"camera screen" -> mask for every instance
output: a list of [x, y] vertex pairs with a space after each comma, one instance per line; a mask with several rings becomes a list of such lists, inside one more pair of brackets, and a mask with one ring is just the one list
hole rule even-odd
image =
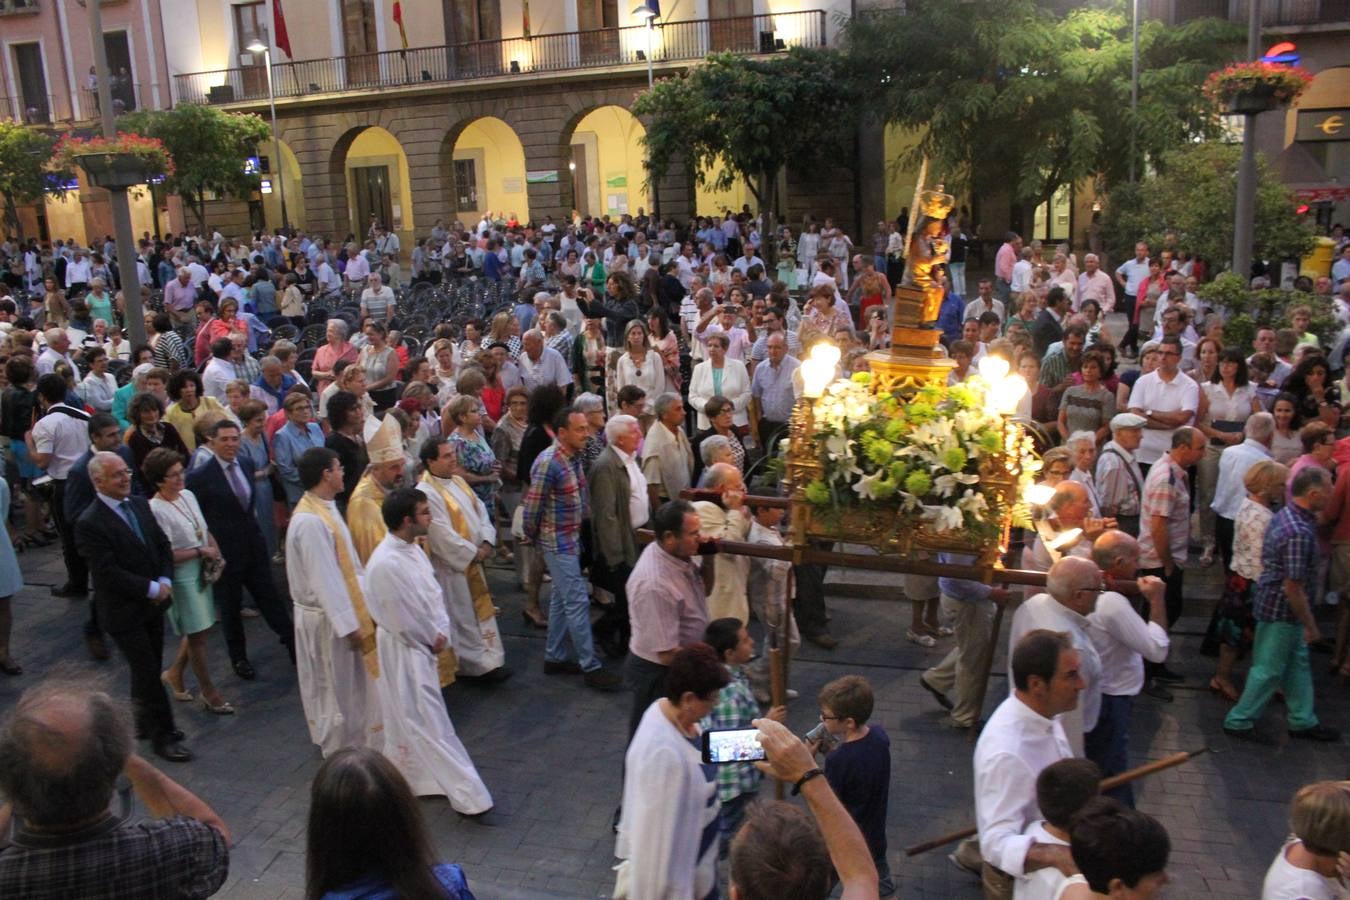
[[710, 763], [719, 764], [762, 760], [766, 758], [763, 748], [759, 741], [759, 731], [753, 728], [744, 729], [710, 730], [704, 734], [705, 760]]

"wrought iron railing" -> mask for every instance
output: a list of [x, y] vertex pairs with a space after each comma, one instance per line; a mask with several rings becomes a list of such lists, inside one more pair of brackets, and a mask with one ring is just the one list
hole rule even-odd
[[[1350, 25], [1350, 0], [1263, 0], [1262, 11], [1263, 26], [1270, 27], [1336, 24]], [[1156, 19], [1171, 24], [1178, 24], [1206, 17], [1225, 18], [1240, 24], [1246, 24], [1249, 6], [1247, 0], [1144, 0], [1140, 8], [1146, 18]]]
[[40, 0], [0, 0], [0, 16], [24, 14], [35, 14], [40, 12]]
[[[446, 45], [322, 59], [274, 63], [271, 70], [276, 97], [292, 97], [451, 82], [484, 77], [533, 74], [644, 63], [649, 53], [654, 63], [699, 59], [711, 52], [772, 53], [794, 46], [819, 47], [826, 46], [826, 14], [822, 9], [757, 16], [670, 22], [648, 29], [645, 25]], [[266, 72], [259, 57], [259, 65], [173, 76], [176, 102], [217, 104], [268, 99]]]

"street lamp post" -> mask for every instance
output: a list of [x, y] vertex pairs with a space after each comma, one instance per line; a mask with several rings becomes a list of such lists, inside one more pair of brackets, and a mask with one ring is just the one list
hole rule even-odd
[[284, 163], [281, 153], [276, 110], [272, 68], [270, 57], [270, 38], [267, 44], [257, 39], [246, 48], [250, 53], [263, 53], [268, 92], [274, 149], [274, 166], [279, 192], [282, 222], [282, 230], [289, 235], [290, 229], [287, 208], [284, 178]]
[[[146, 343], [144, 316], [141, 300], [136, 248], [127, 191], [126, 187], [108, 187], [109, 199], [116, 239], [119, 281], [123, 297], [126, 326], [132, 347]], [[101, 17], [101, 0], [90, 0], [87, 4], [91, 43], [93, 51], [103, 135], [110, 140], [115, 140], [117, 135], [110, 84], [110, 78]]]
[[1136, 166], [1136, 128], [1134, 122], [1137, 117], [1139, 81], [1139, 0], [1132, 0], [1132, 59], [1131, 102], [1132, 124], [1130, 129], [1129, 148], [1129, 180], [1132, 184], [1135, 180]]
[[[646, 20], [646, 56], [649, 91], [654, 87], [653, 48], [653, 34], [657, 16], [656, 11], [649, 5], [644, 3], [633, 10], [633, 16]], [[653, 218], [660, 224], [660, 205], [659, 178], [652, 172], [651, 179], [651, 188], [653, 207]]]
[[[1242, 153], [1238, 170], [1232, 271], [1240, 277], [1245, 287], [1251, 283], [1251, 275], [1256, 186], [1257, 177], [1255, 136], [1256, 114], [1247, 112], [1243, 117], [1244, 123]], [[1247, 57], [1253, 60], [1261, 58], [1260, 39], [1262, 15], [1262, 0], [1249, 0], [1248, 42]]]

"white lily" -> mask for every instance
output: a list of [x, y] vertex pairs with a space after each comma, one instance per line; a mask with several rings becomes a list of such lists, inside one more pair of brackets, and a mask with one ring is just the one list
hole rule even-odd
[[938, 495], [944, 497], [950, 497], [959, 490], [958, 485], [970, 485], [979, 483], [979, 475], [964, 473], [949, 473], [937, 477], [934, 482]]
[[933, 524], [936, 531], [941, 532], [958, 529], [962, 526], [964, 520], [961, 510], [950, 506], [930, 506], [923, 506], [923, 521]]
[[878, 499], [875, 490], [875, 485], [879, 482], [885, 480], [885, 472], [880, 470], [870, 475], [863, 475], [858, 481], [853, 484], [852, 488], [863, 500], [871, 500]]

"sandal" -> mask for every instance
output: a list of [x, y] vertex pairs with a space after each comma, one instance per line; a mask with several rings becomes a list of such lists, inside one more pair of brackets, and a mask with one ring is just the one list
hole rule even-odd
[[195, 699], [192, 693], [186, 690], [180, 690], [175, 688], [172, 684], [169, 676], [169, 672], [166, 671], [161, 674], [161, 681], [165, 687], [175, 700], [186, 702], [190, 702]]
[[907, 640], [911, 642], [927, 648], [935, 647], [937, 642], [933, 636], [925, 633], [920, 633], [915, 631], [911, 628], [906, 630], [905, 636]]
[[1229, 701], [1235, 703], [1240, 699], [1239, 695], [1231, 685], [1226, 685], [1219, 681], [1216, 676], [1209, 681], [1209, 689], [1214, 692], [1219, 694], [1224, 697]]

